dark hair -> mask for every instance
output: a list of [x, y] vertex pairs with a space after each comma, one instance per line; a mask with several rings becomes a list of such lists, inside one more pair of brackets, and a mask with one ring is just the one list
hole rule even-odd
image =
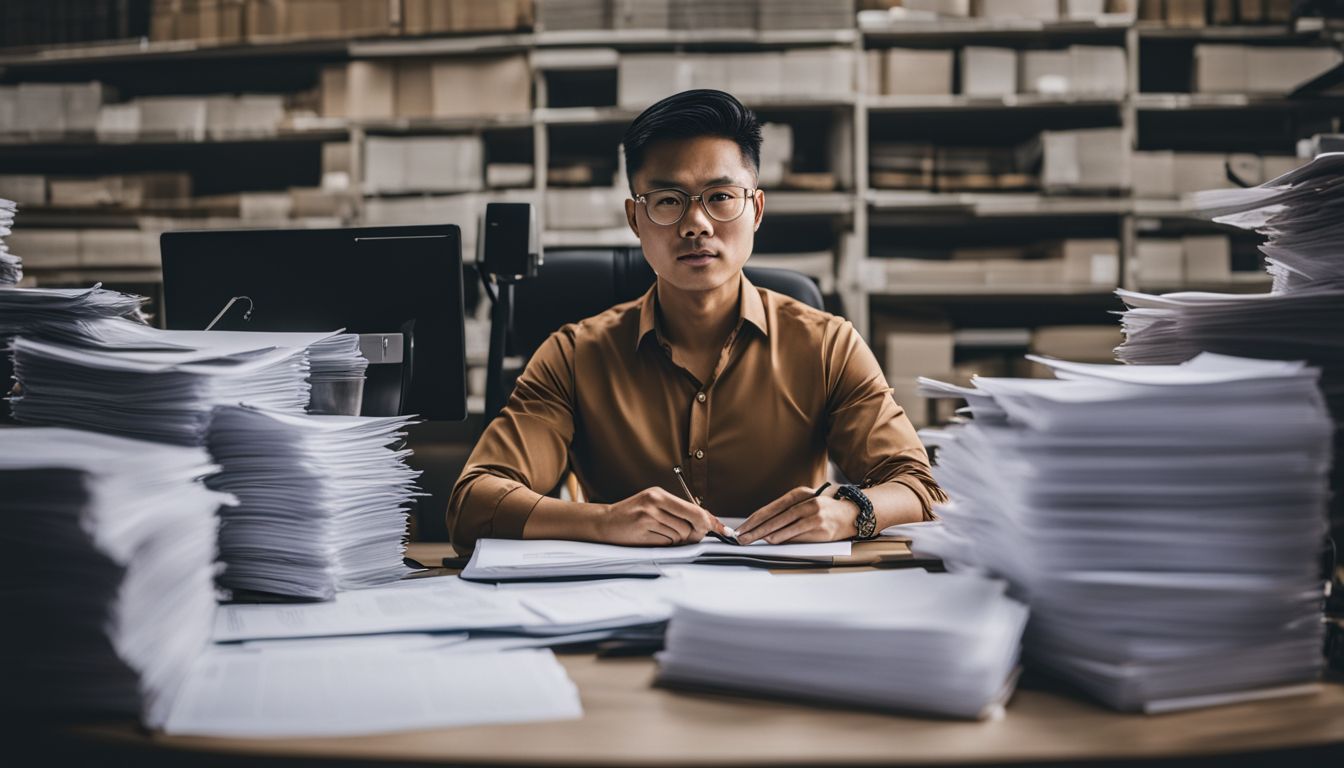
[[719, 90], [697, 89], [682, 92], [663, 99], [644, 110], [627, 128], [623, 140], [628, 184], [633, 188], [633, 177], [642, 168], [648, 146], [659, 141], [714, 136], [729, 139], [738, 144], [744, 159], [755, 172], [759, 171], [762, 136], [760, 124], [755, 114], [732, 95]]

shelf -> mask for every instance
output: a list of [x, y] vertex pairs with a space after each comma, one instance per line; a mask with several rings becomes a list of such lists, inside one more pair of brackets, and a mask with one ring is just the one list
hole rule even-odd
[[765, 31], [752, 29], [724, 30], [683, 30], [649, 29], [555, 31], [538, 32], [535, 37], [537, 47], [587, 46], [605, 46], [618, 48], [737, 46], [770, 47], [797, 46], [828, 46], [851, 45], [858, 39], [858, 31], [852, 28], [825, 30], [789, 30]]
[[1251, 293], [1267, 291], [1272, 287], [1272, 278], [1265, 272], [1249, 272], [1247, 273], [1234, 273], [1227, 282], [1205, 283], [1157, 284], [1145, 284], [1140, 281], [1135, 290], [1147, 293], [1164, 293], [1193, 291], [1227, 293]]
[[348, 130], [342, 129], [323, 128], [308, 130], [281, 130], [271, 134], [244, 135], [220, 138], [207, 136], [202, 138], [175, 137], [167, 135], [140, 136], [112, 139], [100, 139], [94, 134], [66, 134], [60, 137], [11, 134], [0, 135], [0, 152], [7, 152], [11, 147], [23, 150], [46, 149], [96, 149], [158, 147], [204, 145], [217, 146], [268, 143], [291, 143], [335, 141], [348, 139]]
[[1324, 26], [1321, 18], [1305, 18], [1299, 20], [1291, 31], [1285, 24], [1210, 26], [1199, 28], [1168, 27], [1160, 22], [1139, 22], [1136, 26], [1140, 39], [1147, 40], [1228, 41], [1278, 41], [1296, 39], [1318, 39]]
[[855, 195], [851, 192], [818, 192], [787, 190], [766, 190], [765, 210], [767, 215], [776, 214], [805, 215], [845, 215], [852, 214], [855, 208]]
[[1143, 111], [1209, 111], [1241, 109], [1287, 110], [1300, 108], [1321, 107], [1332, 108], [1344, 103], [1344, 96], [1306, 99], [1294, 99], [1278, 95], [1198, 93], [1138, 93], [1133, 97], [1136, 108]]
[[1100, 289], [1089, 286], [1043, 286], [1039, 285], [1023, 286], [948, 285], [929, 284], [908, 286], [897, 289], [872, 290], [868, 292], [870, 297], [881, 300], [915, 299], [953, 301], [961, 299], [972, 300], [999, 298], [1010, 300], [1040, 300], [1059, 299], [1082, 300], [1118, 300], [1114, 294], [1114, 289]]
[[80, 65], [99, 65], [129, 62], [162, 62], [199, 60], [250, 59], [273, 57], [345, 56], [351, 43], [343, 39], [309, 40], [280, 43], [213, 43], [189, 40], [175, 41], [150, 41], [144, 38], [67, 46], [47, 47], [30, 51], [0, 51], [0, 68], [26, 68]]
[[1124, 103], [1124, 94], [1100, 95], [1076, 95], [1016, 94], [993, 97], [954, 95], [917, 96], [893, 95], [870, 96], [866, 103], [870, 113], [930, 112], [951, 111], [1044, 110], [1078, 110], [1119, 109]]
[[627, 227], [606, 229], [579, 229], [569, 230], [547, 229], [542, 234], [543, 248], [621, 247], [639, 246], [639, 240]]
[[1132, 211], [1132, 199], [1125, 197], [1052, 196], [1035, 193], [943, 193], [922, 191], [886, 190], [871, 190], [867, 197], [870, 208], [875, 211], [903, 212], [934, 211], [962, 212], [981, 218], [1000, 217], [1122, 215]]
[[535, 48], [598, 46], [631, 49], [729, 46], [738, 47], [837, 46], [852, 45], [859, 37], [856, 29], [778, 31], [738, 30], [602, 30], [466, 34], [447, 36], [405, 38], [393, 36], [368, 38], [361, 40], [334, 39], [244, 43], [185, 40], [153, 41], [143, 38], [0, 52], [0, 66], [17, 68], [214, 59], [249, 59], [275, 57], [373, 58], [464, 55], [526, 51]]
[[964, 43], [967, 38], [981, 37], [1018, 40], [1026, 42], [1046, 37], [1058, 39], [1065, 38], [1121, 37], [1134, 22], [1131, 14], [1105, 14], [1095, 20], [1076, 20], [1046, 21], [1027, 19], [946, 18], [924, 20], [920, 19], [869, 21], [880, 17], [859, 14], [860, 29], [866, 42], [937, 41]]

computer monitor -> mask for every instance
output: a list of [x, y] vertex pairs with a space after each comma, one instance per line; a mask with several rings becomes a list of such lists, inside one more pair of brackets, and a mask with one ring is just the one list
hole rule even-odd
[[361, 334], [404, 334], [402, 366], [370, 365], [364, 399], [366, 415], [378, 415], [379, 393], [394, 389], [402, 413], [414, 413], [433, 421], [460, 421], [466, 418], [466, 394], [463, 281], [460, 230], [454, 225], [328, 229], [170, 231], [160, 236], [164, 296], [163, 319], [168, 329], [205, 329], [234, 296], [250, 298], [251, 316], [244, 320], [248, 302], [233, 306], [214, 327], [223, 330], [282, 331], [316, 331], [340, 329]]

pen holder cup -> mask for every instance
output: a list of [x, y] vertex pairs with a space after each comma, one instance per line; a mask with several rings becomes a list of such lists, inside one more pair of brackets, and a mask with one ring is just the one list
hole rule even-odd
[[325, 378], [311, 380], [311, 388], [308, 412], [314, 414], [343, 415], [358, 416], [361, 412], [365, 380], [363, 376], [343, 378]]

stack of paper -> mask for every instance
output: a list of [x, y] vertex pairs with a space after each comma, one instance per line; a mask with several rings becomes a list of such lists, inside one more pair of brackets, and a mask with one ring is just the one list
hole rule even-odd
[[404, 462], [410, 450], [394, 450], [410, 420], [402, 417], [322, 416], [290, 413], [248, 406], [217, 407], [208, 431], [207, 446], [223, 472], [209, 480], [211, 487], [237, 495], [240, 505], [222, 512], [220, 554], [226, 568], [219, 581], [226, 587], [308, 598], [330, 598], [337, 590], [366, 587], [395, 581], [409, 572], [403, 562], [409, 503], [417, 493], [413, 481], [419, 474]]
[[12, 416], [21, 421], [88, 428], [156, 441], [190, 445], [202, 443], [211, 411], [215, 405], [245, 403], [301, 413], [309, 402], [308, 365], [306, 346], [278, 347], [261, 339], [248, 343], [179, 350], [104, 349], [44, 341], [22, 335], [12, 341], [14, 373], [22, 393], [11, 398]]
[[731, 544], [707, 539], [699, 543], [667, 547], [637, 547], [555, 540], [480, 539], [461, 575], [465, 579], [481, 581], [509, 581], [588, 577], [657, 576], [663, 574], [663, 566], [690, 563], [776, 567], [830, 565], [834, 558], [850, 555], [851, 547], [849, 541], [802, 544], [771, 545], [761, 541], [748, 545]]
[[[1130, 308], [1122, 317], [1127, 341], [1116, 350], [1120, 360], [1137, 363], [1179, 363], [1203, 351], [1257, 358], [1303, 360], [1322, 369], [1322, 385], [1338, 427], [1336, 452], [1344, 455], [1344, 308], [1344, 222], [1337, 213], [1344, 201], [1344, 153], [1327, 153], [1256, 188], [1204, 191], [1193, 196], [1194, 206], [1221, 223], [1255, 230], [1268, 238], [1261, 248], [1274, 281], [1271, 294], [1172, 293], [1158, 296], [1120, 290], [1119, 294]], [[1331, 511], [1337, 536], [1344, 536], [1344, 462], [1339, 462], [1332, 479], [1335, 496]]]
[[13, 661], [0, 688], [0, 706], [9, 711], [114, 712], [142, 715], [148, 724], [158, 724], [194, 660], [208, 642], [214, 610], [215, 509], [229, 497], [206, 489], [199, 479], [214, 470], [204, 450], [154, 444], [75, 430], [10, 428], [0, 436], [0, 547], [0, 597], [6, 608], [5, 630], [0, 635], [0, 652]]
[[10, 253], [2, 238], [11, 234], [17, 206], [14, 201], [0, 198], [0, 286], [14, 286], [23, 278], [22, 261], [18, 255]]
[[[1031, 357], [1055, 370], [1058, 380], [977, 378], [968, 398], [974, 421], [922, 434], [937, 450], [936, 478], [954, 501], [940, 508], [943, 525], [912, 530], [915, 550], [941, 556], [951, 569], [972, 568], [1006, 578], [1033, 611], [1024, 649], [1030, 662], [1063, 676], [1117, 709], [1156, 711], [1262, 694], [1265, 688], [1307, 683], [1317, 679], [1322, 667], [1321, 582], [1319, 574], [1332, 429], [1317, 384], [1319, 372], [1301, 363], [1253, 360], [1204, 354], [1180, 366], [1131, 366], [1070, 363]], [[960, 388], [929, 383], [927, 394], [944, 397]]]
[[659, 681], [668, 685], [723, 689], [968, 718], [994, 716], [1011, 692], [1027, 609], [1004, 595], [1005, 584], [971, 575], [930, 574], [919, 569], [890, 572], [782, 576], [676, 604], [667, 632], [665, 652], [659, 655]]
[[140, 309], [147, 299], [138, 296], [102, 289], [99, 283], [86, 289], [17, 288], [0, 291], [0, 337], [50, 328], [67, 328], [100, 318], [123, 318], [129, 324], [145, 327]]
[[550, 650], [520, 650], [507, 653], [446, 653], [434, 644], [366, 643], [331, 640], [289, 648], [282, 646], [259, 648], [218, 645], [198, 660], [163, 726], [168, 734], [234, 737], [297, 737], [340, 736], [493, 723], [572, 719], [583, 716], [577, 689]]

